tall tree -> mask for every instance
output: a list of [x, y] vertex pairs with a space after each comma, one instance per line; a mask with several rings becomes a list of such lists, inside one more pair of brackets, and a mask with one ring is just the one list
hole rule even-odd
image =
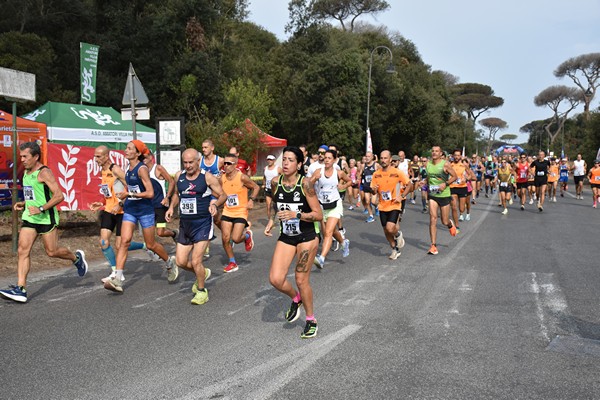
[[501, 107], [504, 103], [504, 99], [494, 95], [494, 92], [490, 86], [477, 83], [461, 83], [453, 86], [451, 90], [453, 95], [453, 103], [456, 109], [466, 112], [469, 119], [471, 119], [474, 125], [478, 117], [483, 113], [493, 108]]
[[516, 139], [517, 139], [518, 135], [514, 134], [503, 134], [499, 139], [506, 142], [506, 143], [511, 144], [509, 143]]
[[481, 120], [479, 124], [488, 130], [488, 135], [486, 149], [486, 154], [490, 154], [491, 148], [496, 136], [497, 132], [508, 127], [507, 123], [503, 120], [499, 118], [494, 117], [490, 117]]
[[596, 91], [600, 83], [600, 53], [589, 53], [570, 58], [558, 66], [554, 73], [555, 77], [562, 78], [566, 76], [572, 79], [575, 85], [582, 91], [584, 104], [584, 112], [588, 115], [591, 102], [595, 96]]
[[560, 85], [548, 87], [539, 93], [534, 99], [534, 104], [539, 107], [547, 106], [553, 111], [553, 115], [544, 128], [549, 136], [551, 146], [554, 141], [563, 128], [569, 113], [579, 105], [583, 100], [585, 96], [579, 89]]

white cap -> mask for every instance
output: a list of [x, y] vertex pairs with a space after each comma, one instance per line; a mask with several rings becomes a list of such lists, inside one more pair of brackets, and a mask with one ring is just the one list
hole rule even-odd
[[277, 158], [273, 155], [269, 155], [265, 158], [268, 160], [274, 160]]

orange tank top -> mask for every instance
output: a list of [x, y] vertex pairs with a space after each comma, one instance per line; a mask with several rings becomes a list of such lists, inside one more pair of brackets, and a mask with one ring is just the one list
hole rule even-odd
[[558, 180], [559, 170], [559, 169], [558, 165], [552, 165], [549, 167], [548, 182], [554, 182]]
[[592, 168], [590, 171], [591, 175], [590, 181], [590, 184], [596, 185], [600, 185], [600, 167], [596, 168]]
[[[104, 197], [105, 201], [105, 211], [110, 212], [118, 204], [119, 200], [116, 196], [114, 188], [114, 183], [117, 178], [114, 175], [111, 170], [111, 168], [106, 170], [102, 169], [101, 173], [101, 177], [100, 194]], [[121, 208], [117, 214], [123, 214], [123, 209]]]
[[461, 162], [457, 163], [452, 163], [451, 165], [455, 172], [457, 176], [457, 177], [456, 181], [451, 184], [450, 187], [453, 188], [462, 188], [467, 187], [466, 178], [466, 166]]
[[247, 207], [248, 201], [248, 189], [242, 184], [242, 173], [236, 170], [236, 173], [232, 179], [229, 179], [226, 174], [222, 174], [222, 186], [227, 198], [223, 212], [223, 215], [233, 218], [241, 218], [248, 219], [248, 211]]

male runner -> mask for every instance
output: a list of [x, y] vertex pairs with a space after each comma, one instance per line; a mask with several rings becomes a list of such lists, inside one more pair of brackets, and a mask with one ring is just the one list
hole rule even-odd
[[548, 181], [548, 173], [550, 162], [545, 159], [545, 151], [539, 151], [537, 159], [533, 161], [530, 165], [531, 168], [535, 168], [535, 175], [534, 184], [536, 188], [536, 194], [538, 201], [537, 206], [539, 211], [542, 212], [545, 198], [546, 189]]
[[174, 192], [175, 186], [173, 177], [168, 172], [162, 165], [157, 164], [153, 154], [150, 152], [145, 156], [144, 163], [148, 167], [150, 177], [154, 192], [154, 196], [152, 200], [154, 208], [156, 228], [156, 232], [159, 237], [165, 237], [173, 239], [176, 243], [178, 232], [175, 230], [171, 230], [166, 227], [166, 222], [165, 215], [169, 205], [169, 200]]
[[524, 211], [529, 185], [528, 181], [530, 173], [530, 166], [529, 168], [530, 163], [527, 162], [527, 156], [524, 152], [519, 156], [519, 160], [517, 163], [515, 169], [516, 174], [517, 192], [518, 196], [520, 199], [520, 209]]
[[571, 169], [573, 173], [574, 177], [574, 181], [576, 190], [576, 199], [583, 200], [582, 192], [583, 190], [583, 182], [586, 176], [587, 166], [586, 162], [582, 158], [582, 156], [579, 152], [575, 161], [573, 161], [573, 166]]

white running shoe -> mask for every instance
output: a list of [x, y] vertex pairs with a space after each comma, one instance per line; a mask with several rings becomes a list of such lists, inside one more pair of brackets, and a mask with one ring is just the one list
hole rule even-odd
[[457, 219], [460, 221], [464, 221], [464, 217], [463, 214], [460, 214], [459, 218]]
[[465, 219], [466, 221], [470, 221], [471, 219], [470, 215], [471, 214], [467, 213]]
[[503, 216], [504, 215], [508, 214], [508, 210], [509, 209], [505, 208], [504, 209], [502, 212]]
[[532, 205], [534, 201], [532, 197], [531, 199], [530, 197], [529, 204]]

